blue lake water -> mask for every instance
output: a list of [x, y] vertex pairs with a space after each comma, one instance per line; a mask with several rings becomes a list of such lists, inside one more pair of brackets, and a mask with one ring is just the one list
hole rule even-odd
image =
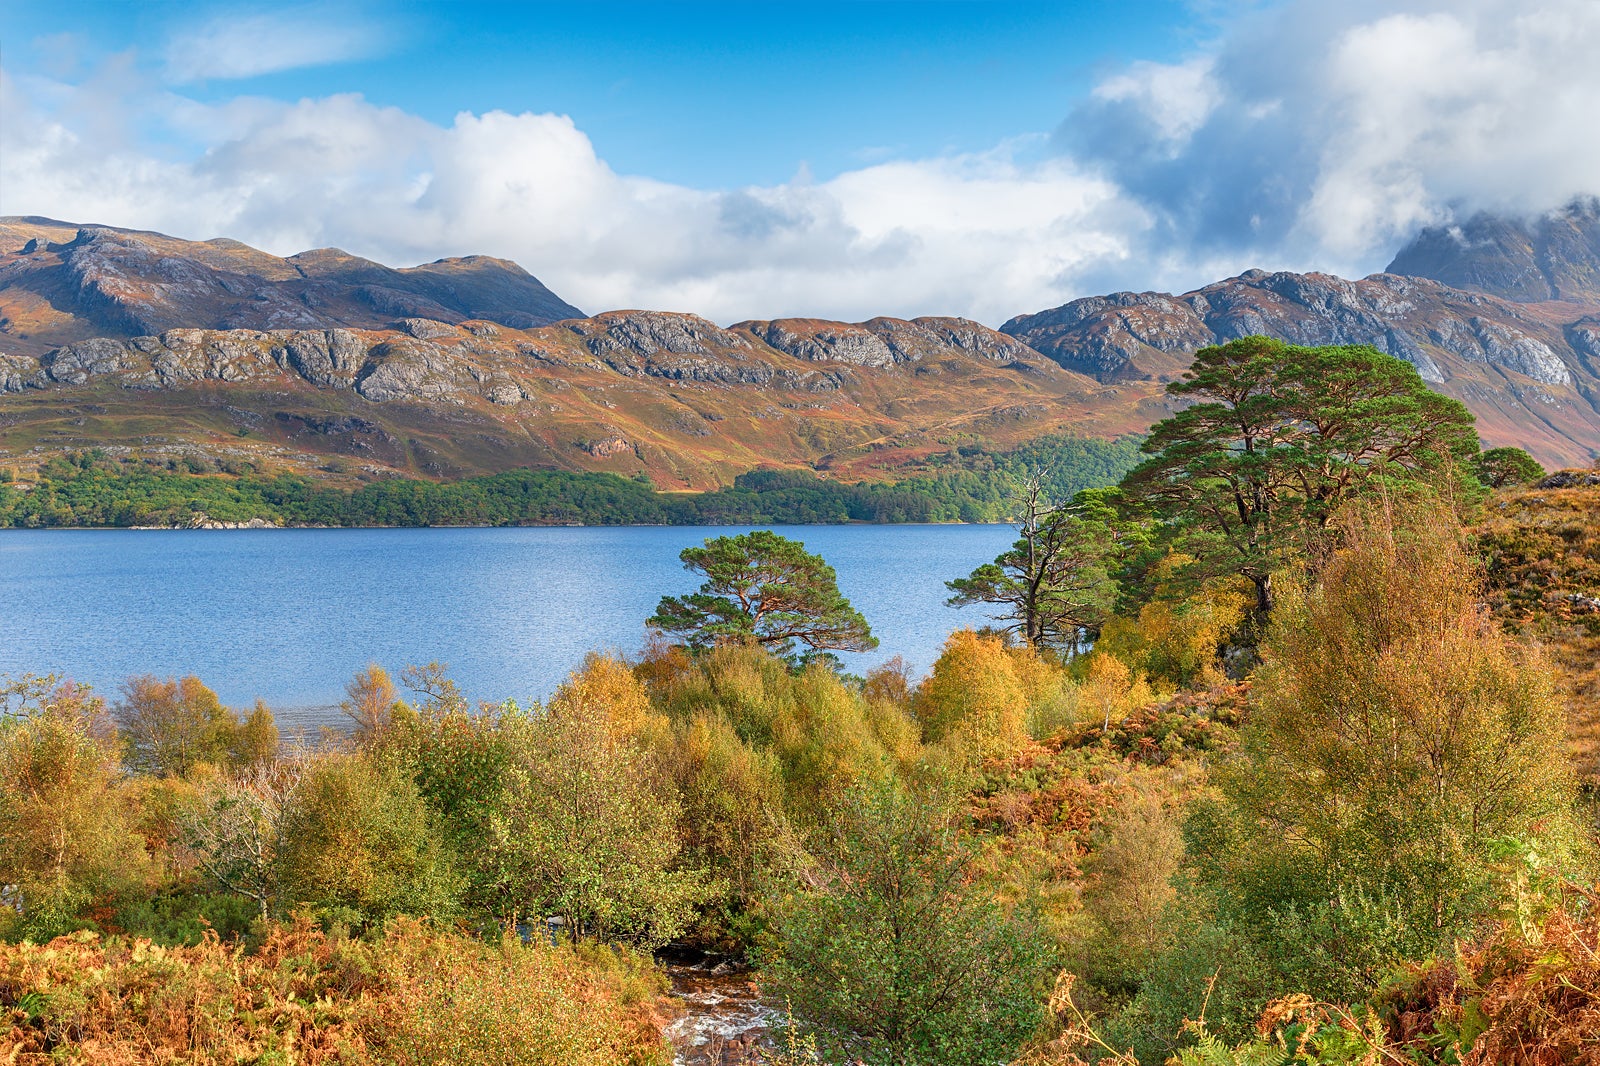
[[[635, 653], [645, 638], [644, 622], [662, 596], [693, 591], [698, 581], [677, 561], [681, 548], [740, 529], [686, 527], [486, 529], [139, 531], [0, 531], [0, 673], [61, 673], [114, 698], [121, 680], [134, 674], [198, 675], [232, 706], [264, 698], [285, 725], [335, 724], [345, 682], [370, 661], [392, 669], [439, 659], [471, 699], [544, 699], [589, 650]], [[822, 554], [838, 573], [841, 590], [867, 618], [881, 644], [873, 653], [842, 656], [849, 670], [859, 673], [898, 654], [920, 675], [932, 664], [948, 632], [986, 621], [983, 608], [948, 609], [944, 583], [995, 557], [1016, 535], [1010, 526], [899, 525], [771, 527]]]

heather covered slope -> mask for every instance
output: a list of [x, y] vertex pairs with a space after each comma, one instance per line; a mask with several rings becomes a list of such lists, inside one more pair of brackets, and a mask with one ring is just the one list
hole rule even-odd
[[1065, 369], [990, 329], [962, 320], [875, 320], [860, 327], [789, 321], [725, 329], [692, 315], [623, 310], [524, 332], [477, 319], [458, 325], [408, 318], [389, 330], [169, 330], [157, 336], [82, 341], [33, 358], [0, 355], [0, 407], [7, 421], [0, 460], [24, 470], [65, 451], [100, 445], [148, 456], [223, 455], [267, 469], [311, 470], [334, 456], [370, 471], [454, 477], [522, 467], [645, 474], [663, 488], [711, 488], [759, 465], [807, 467], [881, 480], [888, 470], [977, 443], [1002, 448], [1063, 431], [1107, 439], [1138, 432], [1172, 407], [1155, 381], [1114, 388]]
[[1489, 503], [1474, 532], [1488, 568], [1487, 601], [1505, 628], [1543, 646], [1554, 667], [1568, 700], [1569, 730], [1575, 761], [1592, 788], [1600, 779], [1600, 471], [1559, 471], [1535, 485], [1499, 492]]

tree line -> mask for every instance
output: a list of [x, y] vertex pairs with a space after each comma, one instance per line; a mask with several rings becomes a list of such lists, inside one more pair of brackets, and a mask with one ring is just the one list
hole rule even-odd
[[0, 481], [0, 527], [187, 525], [198, 520], [328, 526], [429, 526], [559, 524], [681, 524], [1002, 521], [1012, 518], [1011, 484], [1016, 471], [1045, 456], [1060, 491], [1113, 483], [1137, 459], [1137, 442], [1057, 437], [1035, 442], [1012, 453], [963, 445], [895, 482], [843, 483], [809, 471], [757, 470], [738, 475], [731, 486], [705, 493], [658, 493], [646, 479], [599, 473], [522, 470], [445, 482], [393, 477], [376, 479], [353, 489], [332, 488], [299, 474], [264, 475], [236, 462], [188, 458], [154, 462], [112, 457], [101, 449], [50, 459], [27, 486]]

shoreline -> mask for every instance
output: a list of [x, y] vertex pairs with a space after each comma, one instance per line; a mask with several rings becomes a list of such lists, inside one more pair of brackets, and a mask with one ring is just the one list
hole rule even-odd
[[179, 526], [119, 525], [0, 526], [0, 535], [13, 532], [97, 532], [116, 531], [139, 532], [228, 532], [322, 530], [374, 531], [383, 530], [600, 529], [745, 528], [788, 527], [874, 527], [893, 528], [916, 527], [975, 527], [1016, 525], [1014, 521], [972, 522], [958, 520], [902, 522], [877, 522], [854, 520], [833, 522], [773, 521], [667, 523], [593, 523], [571, 522], [491, 524], [348, 525], [245, 523], [223, 523]]

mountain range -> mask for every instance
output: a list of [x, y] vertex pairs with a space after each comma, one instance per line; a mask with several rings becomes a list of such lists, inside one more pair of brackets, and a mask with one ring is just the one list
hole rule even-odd
[[412, 473], [443, 478], [524, 466], [648, 475], [661, 488], [709, 488], [758, 465], [808, 467], [848, 479], [889, 477], [965, 445], [1005, 448], [1051, 432], [1108, 437], [1140, 432], [1175, 408], [1163, 390], [1198, 347], [1260, 332], [1304, 344], [1370, 344], [1411, 362], [1430, 385], [1471, 407], [1486, 445], [1519, 444], [1548, 465], [1585, 464], [1600, 454], [1600, 201], [1585, 199], [1531, 221], [1479, 215], [1460, 225], [1423, 230], [1382, 273], [1361, 279], [1255, 270], [1182, 294], [1116, 292], [1013, 318], [997, 330], [960, 318], [747, 321], [723, 327], [689, 313], [619, 310], [586, 317], [513, 262], [474, 255], [398, 270], [330, 248], [279, 258], [232, 240], [186, 241], [153, 233], [27, 217], [0, 218], [0, 463], [25, 468], [60, 452], [94, 445], [143, 456], [213, 456], [335, 477]]

